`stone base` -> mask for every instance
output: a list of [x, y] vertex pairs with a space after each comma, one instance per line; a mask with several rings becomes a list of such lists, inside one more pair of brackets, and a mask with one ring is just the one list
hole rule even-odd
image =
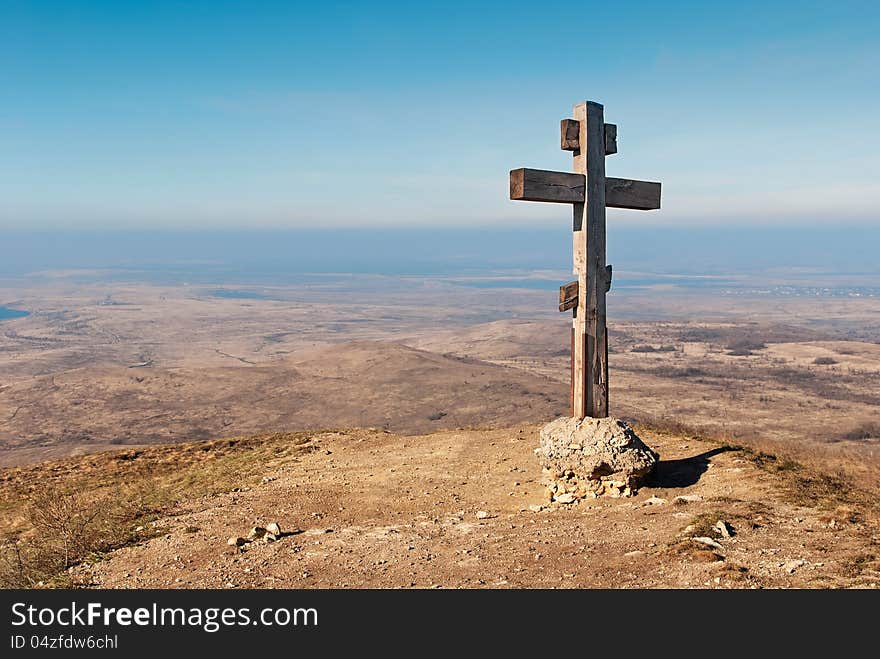
[[540, 432], [540, 446], [535, 452], [544, 471], [544, 480], [550, 500], [566, 504], [582, 499], [600, 496], [631, 496], [652, 472], [659, 458], [656, 452], [647, 446], [624, 421], [613, 418], [596, 419], [588, 417], [582, 420], [563, 416], [547, 424]]

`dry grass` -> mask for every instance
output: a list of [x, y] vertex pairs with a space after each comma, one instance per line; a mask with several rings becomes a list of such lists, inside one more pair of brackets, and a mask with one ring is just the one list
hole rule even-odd
[[702, 513], [692, 518], [688, 526], [694, 527], [688, 532], [690, 536], [718, 538], [719, 534], [714, 527], [720, 519], [727, 522], [732, 518], [732, 514], [719, 510], [715, 510]]
[[310, 433], [281, 433], [192, 443], [100, 455], [5, 470], [0, 481], [0, 513], [0, 587], [15, 588], [49, 585], [75, 585], [66, 582], [65, 570], [88, 558], [99, 558], [102, 553], [152, 537], [148, 522], [160, 514], [172, 511], [182, 503], [253, 483], [272, 462], [309, 450]]
[[[714, 442], [728, 449], [739, 451], [754, 462], [763, 470], [778, 476], [780, 485], [786, 492], [789, 501], [803, 505], [816, 506], [827, 509], [848, 505], [867, 512], [872, 516], [880, 516], [878, 497], [880, 493], [880, 470], [876, 464], [865, 461], [859, 453], [833, 444], [803, 443], [792, 446], [768, 441], [758, 435], [734, 436], [710, 429], [696, 427], [674, 419], [642, 415], [629, 421], [635, 424], [636, 431], [644, 430], [663, 434], [690, 437]], [[874, 433], [879, 429], [870, 423], [855, 429], [852, 434], [860, 437], [867, 433]]]

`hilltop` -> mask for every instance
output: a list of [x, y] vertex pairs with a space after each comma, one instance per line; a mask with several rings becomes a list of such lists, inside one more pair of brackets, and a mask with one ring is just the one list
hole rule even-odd
[[[115, 588], [430, 587], [875, 587], [880, 577], [876, 500], [839, 479], [823, 476], [793, 462], [694, 436], [638, 429], [643, 438], [661, 454], [661, 464], [651, 484], [632, 498], [601, 498], [572, 506], [548, 505], [533, 450], [537, 442], [537, 425], [521, 425], [503, 429], [445, 431], [416, 436], [397, 435], [376, 428], [254, 436], [121, 451], [5, 469], [1, 483], [6, 537], [20, 537], [22, 547], [43, 544], [45, 562], [65, 532], [46, 522], [68, 514], [67, 528], [82, 522], [97, 552], [83, 549], [71, 568], [58, 576], [43, 575], [43, 583]], [[227, 545], [227, 539], [276, 521], [285, 533], [276, 543], [248, 542], [243, 551]], [[87, 524], [82, 515], [101, 501], [105, 512]]]

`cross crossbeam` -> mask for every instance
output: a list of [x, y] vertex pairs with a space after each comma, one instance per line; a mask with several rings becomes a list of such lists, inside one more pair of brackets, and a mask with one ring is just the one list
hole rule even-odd
[[[585, 203], [586, 175], [573, 173], [521, 168], [510, 171], [510, 198], [514, 200], [537, 201], [555, 203]], [[653, 210], [660, 209], [661, 183], [653, 182], [605, 177], [605, 203], [606, 207], [640, 210]]]
[[606, 207], [640, 210], [660, 209], [661, 183], [605, 177], [605, 156], [617, 153], [617, 125], [604, 123], [604, 107], [596, 102], [585, 102], [574, 106], [574, 119], [563, 119], [560, 126], [560, 147], [572, 151], [574, 158], [574, 173], [521, 168], [510, 171], [510, 199], [573, 204], [573, 250], [574, 272], [579, 279], [560, 288], [559, 311], [573, 310], [571, 353], [571, 415], [576, 418], [608, 416], [608, 359], [605, 297], [611, 285], [611, 266], [606, 264]]

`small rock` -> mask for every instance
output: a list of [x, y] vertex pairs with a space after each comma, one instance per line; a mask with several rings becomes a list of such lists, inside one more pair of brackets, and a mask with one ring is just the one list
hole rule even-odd
[[723, 550], [723, 546], [719, 543], [713, 539], [708, 537], [692, 537], [691, 540], [698, 543], [705, 545], [718, 550]]
[[249, 534], [248, 539], [252, 541], [262, 538], [266, 533], [267, 529], [260, 527], [253, 527]]
[[546, 506], [535, 504], [528, 506], [528, 509], [533, 512], [537, 513], [542, 511], [546, 508], [544, 507]]
[[623, 555], [626, 557], [633, 557], [640, 556], [644, 555], [644, 552], [640, 550], [635, 550], [633, 551], [627, 552]]
[[281, 532], [280, 525], [276, 522], [270, 522], [266, 527], [266, 532], [272, 534], [276, 536], [280, 536]]
[[681, 495], [677, 496], [673, 499], [673, 503], [677, 505], [684, 505], [695, 502], [702, 501], [702, 496], [694, 494], [692, 495]]
[[479, 519], [487, 519], [491, 516], [490, 515], [487, 511], [480, 510], [475, 513], [476, 518]]
[[243, 546], [247, 541], [246, 539], [239, 537], [230, 537], [227, 542], [228, 545], [238, 547]]
[[666, 504], [667, 500], [656, 496], [652, 496], [644, 502], [647, 505], [661, 505]]
[[732, 526], [722, 520], [718, 520], [714, 526], [713, 529], [719, 533], [722, 537], [727, 538], [731, 538], [735, 533]]
[[808, 563], [802, 559], [796, 559], [794, 560], [789, 560], [779, 565], [783, 570], [789, 574], [792, 574], [797, 568], [802, 567]]
[[576, 499], [575, 495], [571, 493], [565, 493], [555, 498], [555, 501], [562, 504], [569, 504], [573, 503]]
[[273, 481], [277, 478], [273, 476], [265, 476], [261, 479], [261, 483], [265, 484]]

